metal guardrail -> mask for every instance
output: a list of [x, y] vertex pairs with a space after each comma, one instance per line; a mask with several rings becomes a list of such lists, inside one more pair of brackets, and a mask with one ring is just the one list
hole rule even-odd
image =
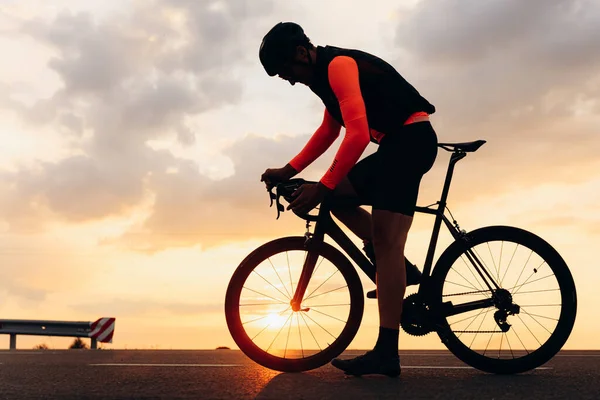
[[91, 338], [91, 349], [97, 349], [97, 342], [112, 343], [115, 325], [115, 318], [101, 318], [93, 322], [46, 321], [40, 320], [22, 320], [0, 319], [0, 334], [10, 334], [10, 350], [16, 350], [16, 335], [60, 336], [65, 337], [82, 337]]

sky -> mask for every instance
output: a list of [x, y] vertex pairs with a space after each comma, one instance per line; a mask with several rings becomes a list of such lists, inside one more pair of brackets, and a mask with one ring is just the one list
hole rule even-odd
[[[114, 341], [105, 348], [209, 349], [218, 346], [236, 347], [224, 321], [224, 297], [230, 277], [249, 251], [276, 237], [304, 234], [304, 223], [288, 211], [277, 221], [260, 176], [265, 169], [284, 166], [303, 146], [322, 120], [323, 104], [308, 88], [267, 76], [257, 58], [262, 36], [278, 21], [300, 22], [314, 44], [356, 48], [386, 59], [438, 109], [431, 119], [440, 142], [487, 140], [486, 145], [457, 164], [448, 202], [453, 214], [466, 231], [489, 225], [512, 225], [535, 232], [556, 248], [566, 261], [575, 279], [579, 305], [576, 324], [565, 349], [599, 349], [600, 322], [596, 317], [598, 267], [596, 250], [600, 239], [600, 101], [600, 4], [592, 0], [423, 0], [370, 2], [238, 0], [176, 0], [82, 1], [0, 0], [0, 169], [0, 318], [93, 321], [101, 317], [116, 317]], [[422, 180], [418, 203], [425, 206], [438, 200], [450, 155], [440, 150], [434, 167]], [[409, 259], [422, 267], [432, 224], [430, 217], [416, 215], [405, 250]], [[370, 348], [378, 335], [377, 303], [367, 300], [363, 322], [351, 348]], [[300, 176], [317, 181], [332, 161], [344, 132], [331, 148]], [[440, 348], [435, 334], [417, 338], [401, 333], [400, 348]], [[43, 342], [54, 348], [66, 348], [69, 338], [18, 337], [19, 349]], [[448, 233], [443, 232], [436, 256], [451, 242]], [[366, 291], [375, 287], [361, 274]], [[377, 150], [372, 142], [361, 158]], [[0, 346], [8, 346], [8, 336], [0, 337]]]

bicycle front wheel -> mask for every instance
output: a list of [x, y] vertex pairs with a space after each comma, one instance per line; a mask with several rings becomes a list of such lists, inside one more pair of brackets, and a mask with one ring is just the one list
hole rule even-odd
[[311, 247], [310, 251], [319, 253], [316, 264], [299, 311], [292, 311], [291, 303], [308, 251], [304, 245], [305, 237], [287, 237], [268, 242], [255, 250], [243, 260], [231, 278], [226, 294], [225, 311], [228, 328], [235, 342], [247, 356], [262, 366], [275, 370], [287, 372], [298, 372], [314, 369], [324, 365], [343, 352], [355, 337], [362, 319], [364, 304], [362, 285], [356, 272], [349, 260], [327, 242]]
[[[571, 274], [564, 260], [554, 248], [541, 238], [530, 232], [518, 228], [502, 226], [480, 228], [467, 234], [466, 238], [455, 242], [441, 255], [432, 276], [437, 295], [436, 304], [442, 304], [440, 308], [441, 324], [438, 334], [449, 350], [465, 363], [486, 372], [506, 374], [524, 372], [538, 367], [550, 360], [565, 344], [574, 326], [577, 304], [575, 285]], [[479, 272], [474, 264], [480, 265]], [[499, 287], [492, 285], [493, 280]]]

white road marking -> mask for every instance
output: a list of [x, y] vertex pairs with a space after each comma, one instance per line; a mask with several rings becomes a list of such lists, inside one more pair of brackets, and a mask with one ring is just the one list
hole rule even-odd
[[[404, 369], [474, 369], [473, 367], [467, 366], [408, 366], [402, 365], [401, 368]], [[553, 369], [554, 368], [548, 367], [539, 367], [534, 369], [539, 370]]]
[[90, 366], [140, 366], [161, 367], [235, 367], [244, 366], [241, 364], [159, 364], [137, 363], [101, 363], [97, 364], [87, 364]]
[[[153, 367], [240, 367], [244, 365], [240, 364], [156, 364], [134, 363], [103, 363], [99, 364], [89, 364], [89, 366], [135, 366], [144, 367], [148, 366]], [[401, 368], [404, 369], [474, 369], [473, 367], [465, 366], [408, 366], [402, 365]], [[552, 369], [554, 368], [548, 367], [539, 367], [535, 369], [543, 370]]]
[[561, 354], [557, 354], [559, 355], [555, 355], [555, 357], [600, 357], [600, 354]]

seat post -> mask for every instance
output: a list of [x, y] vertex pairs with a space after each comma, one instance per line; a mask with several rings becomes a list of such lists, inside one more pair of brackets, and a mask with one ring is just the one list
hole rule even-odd
[[451, 181], [453, 174], [455, 164], [460, 160], [466, 156], [466, 153], [461, 151], [456, 151], [452, 153], [450, 160], [443, 188], [440, 201], [440, 206], [437, 210], [442, 210], [445, 208], [450, 186]]

